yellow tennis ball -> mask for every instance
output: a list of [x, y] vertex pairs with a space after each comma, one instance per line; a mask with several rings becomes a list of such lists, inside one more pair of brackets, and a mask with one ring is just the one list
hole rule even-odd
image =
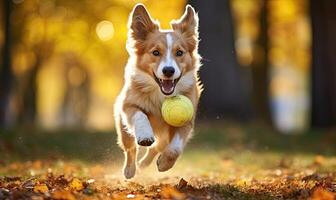
[[186, 122], [190, 121], [193, 117], [194, 111], [193, 105], [190, 99], [185, 96], [181, 95], [176, 96], [165, 99], [162, 105], [161, 112], [164, 120], [170, 125], [175, 127], [179, 127], [183, 126]]

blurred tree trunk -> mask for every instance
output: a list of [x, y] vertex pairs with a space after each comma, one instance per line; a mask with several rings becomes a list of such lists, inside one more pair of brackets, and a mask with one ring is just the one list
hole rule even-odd
[[42, 63], [42, 62], [41, 58], [40, 58], [37, 53], [37, 57], [34, 65], [31, 70], [27, 72], [26, 79], [22, 96], [22, 106], [21, 111], [18, 118], [20, 123], [29, 124], [34, 124], [36, 119], [37, 109], [37, 89], [38, 91], [37, 84], [37, 75], [41, 67]]
[[192, 0], [188, 2], [193, 6], [194, 6], [199, 16], [200, 21], [199, 25], [200, 37], [201, 41], [199, 47], [200, 53], [203, 58], [203, 65], [200, 73], [201, 79], [204, 85], [204, 91], [200, 101], [201, 105], [200, 110], [201, 114], [200, 118], [207, 119], [214, 118], [223, 118], [221, 117], [243, 120], [250, 117], [251, 108], [248, 88], [244, 71], [240, 67], [237, 62], [235, 52], [234, 41], [233, 24], [230, 7], [229, 0], [211, 0], [207, 1], [201, 0]]
[[263, 0], [260, 10], [259, 22], [260, 28], [260, 33], [253, 52], [254, 53], [253, 60], [251, 65], [252, 83], [253, 83], [252, 90], [252, 94], [256, 117], [260, 119], [268, 124], [272, 124], [269, 103], [269, 70], [268, 65], [269, 67], [268, 58], [268, 46], [267, 39], [268, 41], [267, 33], [268, 29], [267, 20], [267, 0]]
[[311, 122], [313, 127], [328, 127], [336, 125], [336, 49], [336, 1], [328, 0], [311, 0], [310, 4], [312, 24], [312, 36], [313, 34], [312, 51], [313, 55], [312, 62], [312, 111]]
[[43, 66], [44, 62], [51, 57], [52, 53], [54, 52], [55, 42], [53, 39], [48, 39], [46, 35], [46, 30], [47, 22], [45, 19], [44, 22], [43, 33], [41, 37], [41, 41], [39, 41], [32, 45], [31, 51], [34, 52], [36, 59], [32, 66], [25, 75], [25, 79], [21, 96], [21, 107], [18, 113], [18, 121], [23, 124], [34, 125], [36, 121], [37, 116], [38, 102], [38, 88], [37, 77], [40, 70]]
[[84, 63], [80, 59], [76, 54], [68, 52], [64, 57], [64, 63], [65, 69], [64, 74], [66, 85], [65, 92], [61, 114], [62, 124], [64, 126], [84, 126], [87, 122], [88, 117], [89, 113], [90, 99], [90, 80], [89, 73]]
[[48, 40], [43, 36], [43, 40], [35, 45], [32, 49], [36, 57], [36, 61], [35, 62], [25, 76], [25, 81], [23, 86], [22, 101], [22, 105], [20, 110], [18, 114], [18, 119], [20, 123], [35, 125], [37, 114], [38, 87], [37, 78], [38, 74], [44, 63], [51, 56], [54, 49], [54, 40]]
[[11, 68], [11, 55], [10, 51], [11, 43], [10, 31], [11, 27], [10, 23], [11, 5], [11, 1], [7, 0], [5, 0], [4, 2], [3, 0], [2, 10], [4, 22], [4, 40], [2, 65], [0, 68], [0, 126], [6, 126], [7, 116], [10, 98], [11, 92], [11, 88], [13, 76]]

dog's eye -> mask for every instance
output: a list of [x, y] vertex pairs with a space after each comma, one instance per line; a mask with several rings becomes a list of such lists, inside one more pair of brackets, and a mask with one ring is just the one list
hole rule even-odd
[[160, 52], [157, 50], [155, 50], [151, 53], [155, 56], [160, 56]]
[[179, 57], [183, 55], [183, 51], [179, 50], [176, 52], [176, 56]]

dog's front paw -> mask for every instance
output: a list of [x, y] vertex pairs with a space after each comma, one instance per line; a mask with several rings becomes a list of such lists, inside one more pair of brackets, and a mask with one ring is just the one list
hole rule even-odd
[[134, 177], [135, 175], [136, 170], [136, 166], [134, 165], [128, 165], [130, 166], [125, 166], [123, 170], [124, 175], [126, 179], [130, 179]]
[[142, 146], [151, 146], [155, 141], [155, 140], [154, 136], [151, 136], [147, 138], [137, 138], [137, 143]]
[[148, 146], [152, 145], [155, 141], [153, 130], [149, 121], [147, 117], [145, 114], [139, 111], [139, 112], [136, 113], [133, 118], [134, 122], [135, 133], [137, 141], [138, 144], [142, 146]]
[[163, 172], [168, 170], [172, 168], [174, 165], [179, 155], [179, 153], [177, 152], [165, 152], [161, 154], [157, 160], [157, 163], [158, 171]]

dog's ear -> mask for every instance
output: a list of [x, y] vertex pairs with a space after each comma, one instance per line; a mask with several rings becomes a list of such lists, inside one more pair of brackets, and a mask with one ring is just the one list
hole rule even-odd
[[173, 20], [171, 23], [172, 28], [176, 31], [180, 31], [183, 37], [185, 37], [191, 50], [192, 51], [197, 48], [198, 44], [198, 17], [193, 7], [189, 5], [187, 5], [185, 9], [185, 11], [181, 18], [178, 20]]
[[148, 34], [149, 33], [159, 29], [159, 25], [158, 23], [153, 21], [147, 10], [143, 4], [137, 4], [134, 8], [131, 14], [130, 13], [129, 21], [128, 26], [129, 24], [130, 35], [133, 39], [138, 40], [145, 40]]

